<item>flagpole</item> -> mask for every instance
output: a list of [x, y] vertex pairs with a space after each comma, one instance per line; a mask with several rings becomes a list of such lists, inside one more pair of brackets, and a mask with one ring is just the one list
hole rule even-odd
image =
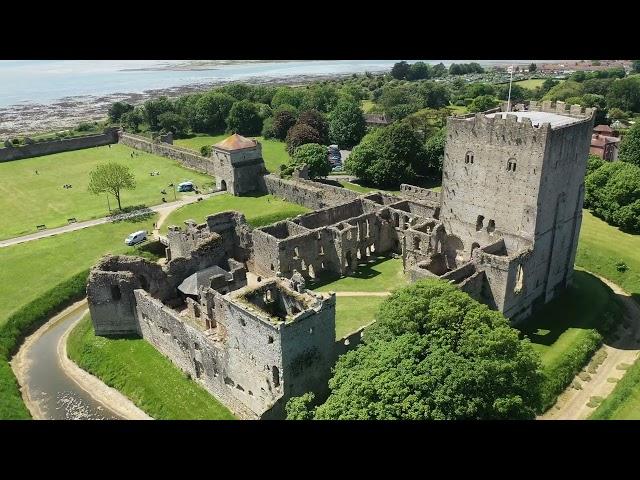
[[512, 83], [513, 75], [513, 66], [512, 64], [509, 68], [510, 78], [509, 86], [508, 101], [507, 112], [510, 112], [511, 110], [511, 106], [510, 102], [511, 92]]

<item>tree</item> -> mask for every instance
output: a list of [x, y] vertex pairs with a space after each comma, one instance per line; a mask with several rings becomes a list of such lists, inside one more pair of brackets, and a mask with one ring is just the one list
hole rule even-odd
[[132, 132], [137, 132], [139, 127], [144, 121], [144, 107], [140, 106], [136, 106], [132, 111], [127, 112], [122, 115], [120, 120], [125, 129]]
[[315, 143], [308, 143], [300, 146], [294, 151], [291, 164], [298, 166], [305, 164], [309, 167], [309, 174], [311, 178], [326, 177], [331, 171], [331, 165], [328, 160], [328, 154], [326, 146]]
[[413, 81], [416, 80], [427, 79], [431, 77], [431, 66], [424, 62], [419, 61], [411, 65], [408, 71], [406, 76], [407, 80]]
[[535, 63], [531, 63], [529, 66], [529, 72], [532, 73], [536, 71], [537, 69], [537, 65]]
[[121, 191], [135, 189], [136, 185], [135, 179], [131, 170], [128, 166], [115, 162], [98, 165], [94, 170], [90, 172], [90, 179], [88, 188], [90, 192], [97, 195], [103, 193], [111, 194], [116, 198], [118, 205], [118, 209], [122, 210], [121, 203]]
[[415, 91], [415, 95], [420, 103], [422, 108], [428, 108], [437, 109], [449, 105], [450, 99], [450, 93], [447, 87], [442, 83], [438, 83], [431, 81], [426, 81], [419, 84]]
[[284, 87], [279, 87], [272, 98], [271, 106], [274, 110], [282, 105], [290, 105], [298, 109], [301, 107], [304, 100], [305, 94], [304, 90], [300, 88]]
[[134, 106], [128, 103], [122, 102], [114, 102], [109, 108], [108, 113], [109, 121], [113, 123], [118, 123], [121, 119], [122, 115], [133, 110]]
[[620, 145], [620, 149], [618, 159], [625, 162], [633, 164], [640, 167], [640, 123], [635, 123], [629, 130], [622, 140]]
[[418, 134], [407, 124], [402, 122], [390, 125], [384, 128], [374, 130], [365, 135], [361, 142], [352, 151], [345, 163], [346, 170], [371, 185], [380, 188], [393, 187], [414, 180], [416, 173], [423, 170], [426, 162], [424, 146]]
[[481, 95], [483, 96], [476, 97], [469, 106], [468, 109], [471, 112], [483, 112], [491, 109], [496, 107], [500, 102], [494, 97], [490, 95]]
[[290, 398], [285, 407], [286, 415], [288, 420], [313, 420], [314, 411], [312, 405], [315, 400], [315, 396], [311, 391], [299, 397], [294, 397]]
[[307, 110], [300, 113], [297, 122], [299, 123], [308, 125], [317, 131], [320, 137], [320, 144], [328, 144], [329, 136], [329, 125], [324, 115], [316, 110]]
[[597, 155], [593, 154], [589, 154], [585, 176], [586, 177], [591, 173], [592, 173], [605, 164], [605, 161]]
[[162, 96], [156, 99], [151, 99], [144, 102], [144, 106], [145, 118], [151, 130], [158, 130], [159, 127], [158, 122], [158, 118], [161, 114], [169, 112], [174, 112], [174, 107], [170, 100], [166, 96]]
[[628, 120], [628, 114], [620, 109], [618, 108], [611, 108], [608, 112], [608, 117], [612, 120], [617, 120], [624, 121]]
[[332, 143], [334, 143], [345, 149], [351, 149], [361, 141], [366, 132], [366, 125], [362, 110], [358, 103], [343, 100], [339, 102], [333, 111], [329, 114], [329, 137]]
[[297, 123], [292, 127], [290, 128], [286, 137], [287, 151], [291, 156], [299, 146], [309, 143], [321, 143], [321, 137], [317, 130], [307, 124], [301, 123]]
[[405, 61], [401, 61], [394, 64], [389, 74], [395, 79], [402, 80], [406, 78], [410, 68], [409, 64]]
[[611, 85], [606, 97], [609, 108], [616, 107], [625, 111], [640, 112], [640, 76], [632, 76], [621, 79], [616, 79]]
[[166, 112], [158, 116], [158, 126], [166, 132], [171, 132], [178, 137], [184, 135], [188, 129], [188, 124], [185, 118], [178, 114], [173, 112]]
[[227, 131], [230, 133], [238, 133], [244, 135], [260, 135], [262, 128], [262, 119], [256, 105], [248, 100], [242, 100], [233, 104], [233, 105], [226, 120], [227, 126]]
[[541, 407], [541, 390], [542, 382], [541, 363], [529, 340], [520, 340], [518, 333], [501, 314], [474, 300], [455, 286], [439, 280], [423, 280], [395, 292], [383, 302], [376, 315], [376, 323], [366, 331], [365, 344], [339, 358], [329, 383], [331, 393], [325, 402], [312, 411], [309, 397], [292, 403], [292, 413], [308, 419], [308, 412], [313, 411], [315, 419], [449, 419], [533, 419]]
[[233, 97], [236, 101], [245, 100], [252, 100], [253, 94], [253, 87], [247, 83], [237, 82], [226, 85], [219, 89], [220, 92], [227, 94]]
[[632, 73], [640, 73], [640, 60], [633, 60], [632, 63], [632, 70], [631, 68]]
[[442, 173], [442, 168], [444, 156], [444, 152], [446, 141], [446, 129], [442, 128], [425, 142], [425, 157], [428, 168], [433, 175]]
[[552, 88], [543, 96], [543, 100], [558, 101], [556, 100], [564, 101], [566, 98], [580, 96], [583, 94], [583, 85], [575, 81], [567, 80], [564, 82], [556, 85]]
[[288, 109], [281, 109], [274, 113], [273, 117], [272, 127], [273, 137], [280, 140], [284, 140], [290, 128], [295, 124], [297, 120], [296, 116], [294, 112]]
[[433, 67], [432, 70], [432, 77], [437, 78], [446, 76], [448, 72], [446, 66], [441, 62]]
[[213, 91], [205, 94], [196, 101], [195, 108], [195, 121], [197, 130], [201, 132], [218, 133], [225, 131], [225, 121], [235, 101], [234, 97], [227, 94]]
[[178, 97], [174, 103], [175, 111], [181, 115], [186, 120], [188, 125], [193, 131], [198, 131], [197, 110], [196, 108], [198, 100], [204, 95], [199, 93], [194, 94], [189, 94]]
[[316, 85], [308, 88], [305, 92], [304, 98], [301, 107], [307, 110], [314, 110], [325, 113], [331, 111], [335, 106], [338, 100], [338, 91], [333, 85]]

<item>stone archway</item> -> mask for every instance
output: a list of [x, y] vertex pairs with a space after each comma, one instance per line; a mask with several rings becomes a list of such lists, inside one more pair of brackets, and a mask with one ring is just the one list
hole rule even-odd
[[220, 190], [222, 191], [226, 191], [227, 189], [227, 184], [225, 180], [221, 180], [220, 183]]

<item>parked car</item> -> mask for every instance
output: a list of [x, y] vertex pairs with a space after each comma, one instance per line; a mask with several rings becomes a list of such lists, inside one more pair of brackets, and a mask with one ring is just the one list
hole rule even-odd
[[142, 230], [140, 231], [134, 232], [129, 235], [125, 240], [125, 244], [130, 246], [135, 245], [144, 241], [147, 239], [147, 235], [146, 231]]
[[333, 167], [335, 167], [341, 165], [341, 154], [338, 145], [330, 145], [328, 148], [328, 157], [329, 161]]
[[193, 182], [189, 181], [185, 182], [183, 182], [178, 184], [178, 191], [181, 192], [189, 192], [194, 190], [194, 187]]

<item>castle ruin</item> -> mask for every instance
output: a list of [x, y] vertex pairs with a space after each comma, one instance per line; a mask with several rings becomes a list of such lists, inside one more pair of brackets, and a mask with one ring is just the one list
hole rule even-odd
[[338, 355], [357, 345], [361, 334], [345, 339], [335, 339], [335, 294], [319, 294], [305, 288], [306, 281], [327, 273], [350, 275], [361, 261], [374, 256], [400, 255], [411, 281], [434, 277], [454, 284], [474, 298], [498, 310], [515, 322], [525, 320], [535, 309], [554, 298], [571, 281], [581, 221], [585, 174], [594, 112], [575, 105], [530, 102], [529, 109], [516, 112], [492, 112], [448, 119], [441, 193], [405, 184], [397, 196], [379, 192], [362, 194], [303, 179], [286, 180], [265, 174], [258, 143], [239, 136], [218, 143], [210, 160], [228, 168], [227, 172], [216, 166], [228, 190], [238, 194], [261, 190], [310, 207], [315, 211], [253, 230], [238, 212], [224, 212], [209, 216], [203, 224], [188, 220], [184, 228], [170, 226], [167, 238], [167, 262], [162, 266], [136, 257], [106, 256], [91, 272], [87, 289], [92, 319], [97, 336], [134, 335], [143, 337], [242, 418], [283, 418], [285, 400], [308, 391], [326, 395], [330, 371]]

